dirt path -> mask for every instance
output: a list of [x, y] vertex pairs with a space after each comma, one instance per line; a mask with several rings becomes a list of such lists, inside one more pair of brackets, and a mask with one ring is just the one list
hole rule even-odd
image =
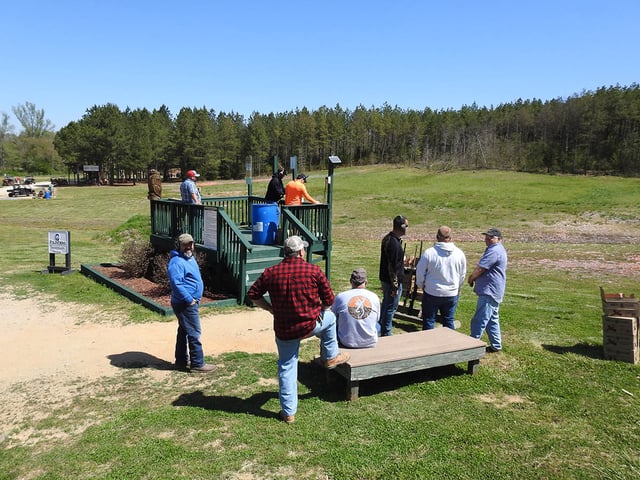
[[[103, 314], [95, 308], [31, 298], [17, 300], [5, 294], [0, 294], [0, 310], [3, 314], [0, 344], [3, 360], [0, 364], [0, 396], [3, 404], [0, 410], [0, 439], [24, 418], [32, 417], [35, 412], [69, 401], [74, 383], [117, 375], [125, 365], [147, 365], [155, 368], [150, 370], [150, 374], [159, 377], [170, 374], [169, 367], [172, 362], [177, 321], [143, 324], [121, 325], [118, 320]], [[202, 313], [203, 343], [205, 354], [213, 356], [226, 352], [239, 351], [251, 353], [276, 352], [270, 313], [259, 309], [230, 314], [214, 314], [204, 309]]]

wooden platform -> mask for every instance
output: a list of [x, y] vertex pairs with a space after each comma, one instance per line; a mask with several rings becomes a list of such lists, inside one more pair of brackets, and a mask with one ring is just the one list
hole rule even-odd
[[341, 348], [341, 351], [349, 352], [352, 358], [346, 363], [338, 366], [333, 370], [347, 380], [347, 400], [354, 400], [358, 398], [360, 381], [383, 376], [415, 371], [464, 362], [468, 362], [468, 373], [473, 374], [477, 372], [479, 360], [486, 355], [486, 343], [462, 333], [446, 328], [438, 328], [431, 330], [408, 333], [379, 338], [377, 346], [372, 348], [360, 349], [351, 349]]

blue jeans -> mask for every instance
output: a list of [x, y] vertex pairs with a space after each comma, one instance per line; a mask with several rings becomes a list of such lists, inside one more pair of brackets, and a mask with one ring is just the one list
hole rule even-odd
[[500, 323], [499, 325], [499, 308], [500, 304], [494, 300], [490, 295], [478, 295], [476, 311], [471, 321], [471, 336], [475, 338], [479, 339], [484, 331], [486, 331], [491, 347], [497, 350], [502, 350]]
[[195, 305], [181, 304], [172, 304], [173, 311], [178, 319], [178, 327], [176, 339], [175, 354], [175, 364], [189, 366], [189, 361], [192, 368], [202, 367], [204, 364], [204, 358], [202, 346], [200, 339], [201, 333], [201, 327], [197, 302]]
[[439, 310], [442, 317], [443, 325], [451, 329], [455, 329], [454, 320], [455, 313], [458, 302], [458, 296], [442, 297], [433, 296], [423, 292], [422, 305], [422, 310], [423, 330], [435, 329], [435, 324], [436, 316]]
[[402, 282], [399, 285], [396, 297], [392, 296], [392, 284], [380, 281], [381, 283], [383, 294], [383, 298], [381, 306], [381, 311], [379, 323], [380, 323], [380, 336], [390, 336], [392, 333], [392, 322], [402, 295]]
[[[278, 351], [279, 400], [283, 414], [287, 416], [296, 414], [298, 403], [297, 380], [299, 346], [302, 339], [282, 340], [276, 337], [276, 343]], [[324, 310], [313, 331], [304, 338], [315, 336], [320, 338], [320, 355], [323, 360], [335, 358], [339, 354], [336, 329], [336, 316], [329, 310]]]

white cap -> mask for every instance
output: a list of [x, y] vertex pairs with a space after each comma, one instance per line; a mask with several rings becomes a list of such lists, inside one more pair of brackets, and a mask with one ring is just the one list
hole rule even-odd
[[284, 244], [285, 250], [285, 254], [296, 252], [308, 247], [308, 242], [304, 241], [298, 236], [292, 236], [286, 239]]

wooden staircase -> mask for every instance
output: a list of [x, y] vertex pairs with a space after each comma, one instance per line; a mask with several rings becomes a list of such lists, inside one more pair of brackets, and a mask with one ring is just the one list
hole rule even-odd
[[175, 240], [182, 233], [190, 233], [196, 243], [196, 250], [207, 254], [207, 271], [203, 273], [209, 289], [235, 295], [239, 304], [246, 304], [248, 290], [265, 269], [282, 261], [284, 254], [283, 240], [292, 235], [298, 235], [308, 242], [307, 261], [315, 263], [325, 262], [325, 272], [329, 278], [331, 244], [329, 210], [327, 204], [319, 204], [291, 207], [281, 206], [279, 221], [279, 235], [275, 245], [252, 244], [252, 233], [250, 215], [252, 205], [266, 203], [262, 197], [241, 197], [203, 198], [203, 205], [192, 205], [169, 199], [151, 200], [151, 243], [157, 251], [168, 251], [175, 248]]

